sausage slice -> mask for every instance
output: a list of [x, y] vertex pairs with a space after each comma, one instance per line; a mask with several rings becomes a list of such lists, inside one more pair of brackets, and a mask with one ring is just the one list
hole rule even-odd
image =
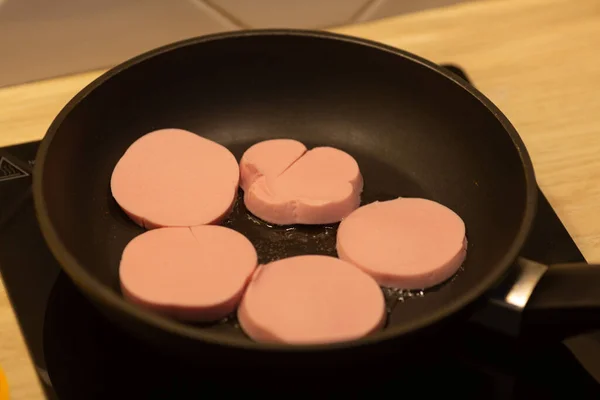
[[124, 249], [119, 270], [122, 292], [129, 301], [163, 314], [182, 320], [195, 321], [211, 321], [218, 320], [233, 312], [239, 303], [246, 285], [257, 265], [257, 253], [248, 239], [236, 231], [220, 226], [205, 225], [191, 228], [161, 228], [148, 231], [134, 238]]
[[253, 339], [260, 342], [296, 344], [322, 344], [354, 340], [374, 332], [383, 326], [386, 314], [382, 290], [372, 278], [353, 265], [333, 257], [317, 255], [306, 255], [279, 260], [259, 267], [253, 276], [238, 310], [238, 319], [243, 330]]
[[279, 140], [261, 142], [251, 147], [243, 157], [241, 165], [242, 187], [245, 191], [244, 200], [246, 207], [251, 213], [268, 222], [279, 225], [300, 224], [325, 224], [339, 222], [360, 205], [360, 195], [362, 191], [363, 181], [358, 165], [352, 156], [340, 150], [330, 147], [318, 147], [308, 151], [300, 142]]
[[146, 134], [134, 142], [126, 151], [115, 167], [111, 179], [111, 192], [118, 204], [133, 221], [146, 228], [192, 226], [215, 223], [224, 218], [232, 206], [236, 196], [239, 179], [239, 169], [236, 159], [230, 151], [221, 145], [190, 132], [179, 129], [163, 129]]
[[417, 198], [399, 198], [394, 200], [372, 203], [359, 208], [341, 222], [337, 235], [337, 251], [340, 258], [354, 264], [369, 274], [382, 286], [406, 289], [421, 289], [431, 287], [441, 283], [455, 274], [465, 260], [467, 244], [465, 233], [465, 224], [459, 216], [448, 208], [434, 201]]
[[246, 150], [241, 159], [240, 164], [240, 186], [245, 192], [260, 176], [267, 176], [271, 178], [277, 177], [302, 156], [306, 153], [307, 149], [305, 145], [298, 141], [290, 139], [274, 139], [257, 143]]

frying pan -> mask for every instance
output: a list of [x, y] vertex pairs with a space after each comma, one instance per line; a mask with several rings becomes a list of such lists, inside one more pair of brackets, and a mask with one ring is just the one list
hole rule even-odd
[[[600, 326], [598, 312], [600, 269], [587, 265], [546, 267], [518, 258], [534, 220], [537, 190], [532, 164], [522, 140], [505, 116], [483, 95], [466, 82], [433, 63], [409, 53], [370, 41], [329, 33], [293, 30], [262, 30], [219, 34], [178, 42], [138, 56], [110, 70], [78, 93], [57, 116], [40, 146], [34, 174], [34, 200], [41, 229], [50, 248], [72, 281], [106, 316], [133, 335], [168, 350], [183, 354], [253, 363], [285, 361], [346, 360], [391, 349], [411, 349], [440, 338], [445, 322], [465, 319], [489, 306], [491, 297], [516, 313], [519, 333], [536, 331], [557, 339]], [[231, 320], [209, 325], [185, 324], [157, 315], [126, 302], [119, 290], [118, 267], [121, 251], [131, 239], [142, 232], [117, 206], [108, 188], [112, 169], [131, 143], [149, 131], [171, 127], [186, 129], [227, 146], [239, 158], [245, 149], [257, 141], [280, 137], [294, 138], [310, 146], [331, 145], [354, 155], [366, 180], [362, 204], [401, 196], [430, 198], [455, 210], [466, 223], [469, 242], [467, 259], [461, 271], [450, 282], [393, 306], [385, 329], [358, 341], [330, 345], [294, 346], [252, 343]], [[285, 229], [252, 223], [241, 201], [225, 224], [245, 234], [256, 246], [261, 262], [304, 253], [335, 255], [335, 234], [336, 226]]]

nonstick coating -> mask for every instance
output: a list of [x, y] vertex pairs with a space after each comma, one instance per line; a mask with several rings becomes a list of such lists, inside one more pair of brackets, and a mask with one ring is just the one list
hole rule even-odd
[[[117, 161], [132, 142], [151, 130], [172, 127], [186, 129], [227, 146], [238, 158], [250, 145], [264, 139], [284, 137], [300, 140], [308, 146], [331, 145], [347, 151], [357, 159], [366, 182], [362, 204], [401, 196], [430, 198], [455, 210], [466, 222], [469, 245], [464, 269], [450, 282], [421, 297], [398, 302], [390, 314], [387, 329], [359, 342], [364, 344], [414, 331], [437, 322], [470, 304], [502, 277], [514, 260], [528, 232], [534, 213], [535, 183], [530, 161], [517, 133], [497, 109], [477, 91], [431, 63], [404, 52], [367, 41], [324, 33], [293, 31], [256, 31], [211, 36], [182, 42], [142, 55], [108, 72], [77, 95], [56, 118], [42, 144], [36, 166], [34, 187], [36, 207], [42, 230], [54, 254], [77, 285], [108, 314], [114, 314], [134, 331], [143, 333], [146, 327], [191, 339], [246, 348], [274, 348], [249, 341], [232, 322], [206, 326], [188, 325], [157, 316], [126, 303], [120, 295], [118, 276], [119, 259], [124, 246], [141, 231], [119, 208], [110, 194], [109, 179]], [[240, 201], [226, 224], [245, 234], [255, 244], [262, 262], [292, 255], [310, 253], [335, 255], [335, 226], [274, 228], [252, 219]]]

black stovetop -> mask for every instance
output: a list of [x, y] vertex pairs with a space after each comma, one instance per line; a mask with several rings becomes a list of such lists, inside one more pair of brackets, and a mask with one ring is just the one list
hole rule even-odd
[[[114, 327], [83, 297], [60, 269], [44, 243], [35, 216], [31, 194], [31, 170], [38, 142], [0, 149], [0, 271], [45, 392], [49, 399], [71, 400], [117, 399], [126, 398], [157, 399], [199, 398], [201, 394], [215, 395], [215, 388], [226, 394], [235, 386], [236, 376], [223, 377], [224, 382], [206, 382], [201, 368], [186, 365], [145, 346]], [[465, 323], [463, 333], [458, 336], [454, 348], [423, 365], [417, 361], [400, 359], [392, 354], [385, 360], [376, 361], [395, 373], [393, 381], [383, 381], [375, 388], [390, 396], [394, 391], [401, 397], [408, 383], [427, 379], [428, 385], [421, 384], [423, 395], [436, 386], [444, 386], [445, 394], [479, 399], [554, 398], [567, 395], [571, 398], [600, 398], [600, 386], [592, 376], [600, 377], [600, 359], [596, 365], [587, 363], [587, 371], [578, 360], [600, 350], [600, 341], [587, 337], [574, 342], [575, 353], [562, 343], [541, 349], [528, 351], [514, 345], [510, 340], [476, 325]], [[583, 257], [540, 191], [538, 217], [522, 256], [547, 264], [584, 261]], [[260, 394], [267, 393], [269, 385], [258, 382], [250, 390]], [[299, 387], [310, 388], [310, 382], [304, 382], [291, 391], [296, 392]]]

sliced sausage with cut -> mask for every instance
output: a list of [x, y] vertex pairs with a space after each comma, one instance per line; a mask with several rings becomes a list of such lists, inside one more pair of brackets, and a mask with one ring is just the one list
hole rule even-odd
[[245, 151], [240, 161], [240, 187], [246, 191], [259, 177], [263, 176], [271, 178], [276, 178], [302, 156], [306, 153], [307, 149], [305, 145], [295, 140], [289, 139], [273, 139], [256, 143]]
[[434, 201], [416, 198], [399, 198], [394, 200], [372, 203], [359, 208], [341, 222], [337, 235], [337, 251], [340, 258], [354, 264], [369, 274], [382, 286], [406, 289], [421, 289], [431, 287], [441, 283], [456, 273], [466, 258], [467, 244], [464, 222], [457, 214], [448, 208]]
[[221, 319], [234, 311], [242, 297], [245, 288], [257, 265], [257, 254], [249, 240], [241, 234], [231, 229], [219, 226], [207, 225], [189, 228], [161, 228], [148, 231], [134, 238], [125, 248], [122, 255], [119, 272], [122, 291], [125, 297], [130, 301], [157, 312], [178, 319], [192, 321], [212, 321]]
[[252, 159], [253, 163], [242, 163], [242, 186], [245, 191], [244, 200], [247, 209], [256, 216], [268, 222], [280, 225], [299, 224], [325, 224], [338, 222], [359, 206], [363, 183], [362, 177], [357, 163], [349, 154], [331, 147], [318, 147], [301, 154], [300, 142], [291, 141], [296, 147], [292, 150], [292, 143], [279, 140], [273, 140], [257, 143], [246, 152], [251, 154], [242, 158]]
[[258, 267], [251, 280], [238, 310], [238, 319], [243, 330], [253, 339], [260, 342], [296, 344], [322, 344], [355, 340], [376, 331], [384, 325], [386, 316], [384, 298], [381, 289], [371, 277], [351, 264], [333, 257], [314, 255], [307, 255], [283, 259]]
[[112, 194], [118, 204], [133, 221], [146, 228], [185, 226], [194, 226], [219, 222], [231, 209], [236, 196], [239, 179], [239, 168], [236, 160], [232, 153], [222, 145], [182, 129], [162, 129], [147, 134], [138, 139], [128, 148], [115, 167], [110, 182]]

